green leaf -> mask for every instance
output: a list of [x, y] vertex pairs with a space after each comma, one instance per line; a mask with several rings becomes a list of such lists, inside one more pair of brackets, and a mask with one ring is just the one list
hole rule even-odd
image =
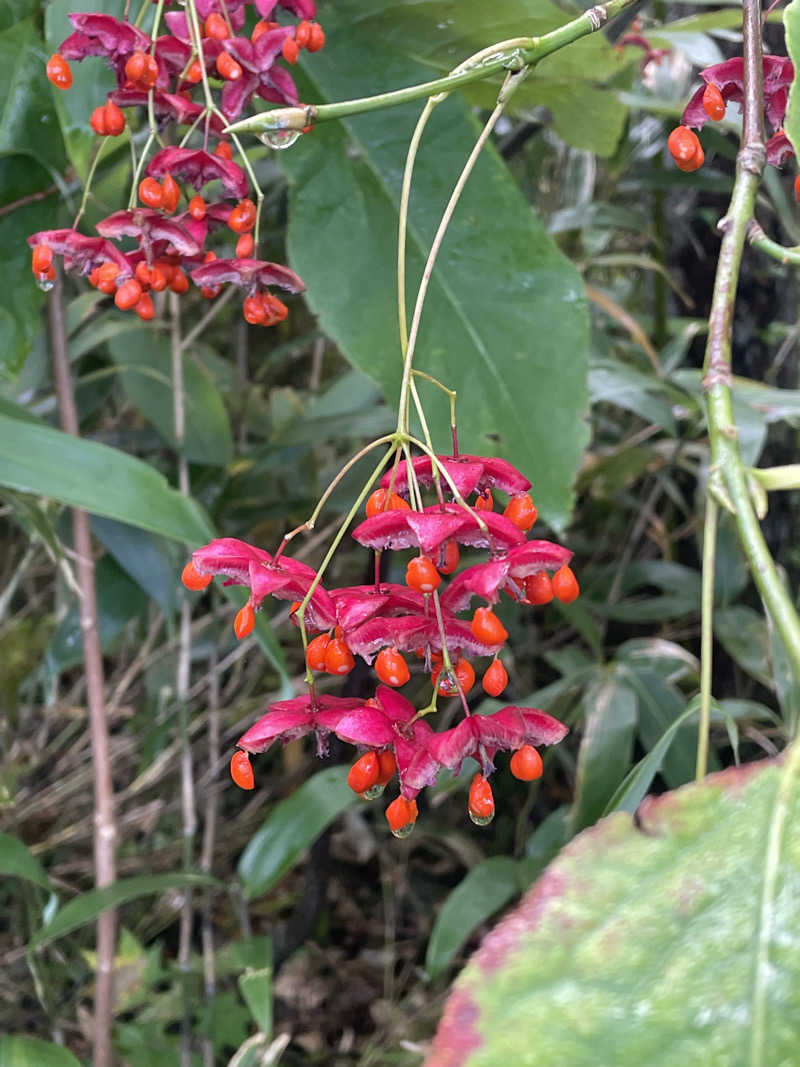
[[262, 826], [251, 839], [239, 861], [238, 872], [248, 898], [261, 895], [275, 885], [301, 855], [339, 814], [360, 801], [347, 784], [348, 766], [336, 766], [319, 771], [272, 811]]
[[630, 772], [607, 804], [604, 815], [619, 811], [633, 813], [637, 809], [658, 773], [679, 728], [698, 712], [698, 700], [691, 702], [682, 714], [672, 722], [642, 760]]
[[796, 1010], [800, 968], [793, 932], [800, 926], [800, 895], [795, 891], [800, 875], [800, 748], [794, 747], [783, 764], [767, 762], [729, 770], [702, 783], [646, 801], [635, 824], [629, 815], [618, 814], [577, 838], [558, 857], [515, 912], [490, 935], [457, 982], [428, 1062], [458, 1067], [495, 1067], [499, 1064], [563, 1064], [578, 1067], [697, 1064], [778, 1067], [795, 1063], [800, 1045], [800, 1013]]
[[0, 1067], [80, 1067], [80, 1063], [72, 1053], [64, 1047], [47, 1042], [34, 1037], [23, 1036], [3, 1035], [0, 1039]]
[[[546, 233], [494, 149], [489, 146], [478, 161], [448, 231], [433, 276], [418, 345], [417, 367], [458, 390], [459, 444], [466, 453], [501, 454], [532, 477], [539, 511], [552, 525], [563, 526], [572, 504], [570, 485], [585, 442], [587, 313], [583, 282]], [[291, 261], [308, 286], [307, 300], [348, 359], [380, 384], [391, 400], [398, 394], [401, 366], [396, 306], [396, 239], [400, 183], [407, 149], [419, 106], [357, 116], [345, 123], [356, 149], [350, 149], [343, 126], [327, 123], [281, 156], [293, 184], [289, 245]], [[478, 136], [479, 126], [461, 99], [455, 95], [436, 109], [423, 139], [411, 193], [408, 270], [410, 303], [446, 200]], [[326, 17], [327, 48], [314, 57], [313, 80], [300, 89], [307, 99], [342, 99], [425, 79], [432, 70], [401, 58], [375, 36], [365, 46], [344, 20]], [[437, 447], [448, 448], [448, 401], [423, 381], [420, 385]], [[347, 270], [331, 271], [331, 263], [347, 263]]]
[[249, 970], [238, 977], [238, 986], [256, 1024], [264, 1035], [269, 1038], [272, 1032], [272, 968], [268, 967], [257, 970]]
[[[165, 440], [175, 448], [170, 344], [168, 339], [150, 329], [118, 334], [109, 341], [109, 350], [120, 371], [120, 380], [131, 401], [144, 417], [154, 425]], [[233, 457], [233, 444], [229, 421], [221, 396], [212, 379], [189, 356], [184, 356], [184, 389], [186, 412], [186, 429], [185, 450], [188, 461], [224, 467]]]
[[[633, 669], [621, 668], [627, 683], [636, 694], [639, 705], [638, 732], [645, 749], [649, 751], [675, 721], [679, 719], [685, 707], [685, 698], [681, 692], [662, 677], [658, 671], [643, 665]], [[670, 787], [675, 788], [691, 780], [694, 775], [696, 766], [696, 732], [688, 729], [679, 729], [663, 759], [663, 776]], [[709, 755], [709, 767], [713, 770], [717, 768], [716, 758], [713, 752]]]
[[603, 813], [606, 805], [629, 770], [638, 710], [637, 696], [624, 681], [625, 673], [612, 668], [601, 676], [585, 691], [583, 701], [583, 734], [578, 755], [573, 816], [573, 831], [577, 832], [594, 823]]
[[769, 641], [766, 622], [760, 613], [744, 605], [735, 605], [723, 610], [716, 611], [713, 619], [715, 635], [728, 653], [740, 667], [770, 689], [774, 686], [770, 668]]
[[207, 875], [190, 872], [172, 872], [161, 874], [141, 876], [120, 880], [107, 887], [86, 892], [71, 900], [56, 912], [49, 923], [33, 938], [29, 947], [33, 950], [50, 941], [63, 936], [92, 921], [103, 911], [120, 906], [141, 896], [157, 894], [173, 888], [200, 888], [208, 886], [223, 888], [221, 883]]
[[557, 854], [570, 838], [572, 825], [571, 810], [568, 805], [564, 805], [548, 815], [526, 842], [524, 858], [518, 862], [518, 879], [522, 887], [526, 890]]
[[[522, 36], [538, 36], [558, 27], [581, 12], [581, 8], [567, 4], [557, 6], [546, 0], [503, 0], [502, 4], [487, 4], [482, 0], [461, 0], [456, 4], [443, 0], [404, 0], [388, 5], [382, 0], [336, 0], [336, 9], [359, 40], [386, 43], [393, 51], [434, 67], [431, 77], [445, 74], [468, 57], [494, 43]], [[630, 64], [630, 57], [617, 53], [602, 34], [592, 34], [543, 59], [515, 95], [511, 111], [543, 107], [551, 113], [554, 128], [567, 143], [607, 156], [613, 153], [624, 128], [627, 112], [618, 102], [611, 84]], [[495, 101], [499, 79], [464, 87], [470, 100], [490, 109]], [[394, 87], [423, 79], [404, 80], [395, 76]], [[326, 33], [329, 20], [326, 12]]]
[[589, 373], [589, 389], [593, 404], [604, 401], [631, 411], [648, 421], [662, 427], [670, 433], [676, 432], [671, 401], [663, 393], [663, 388], [657, 380], [614, 360], [598, 360], [591, 363]]
[[170, 615], [176, 609], [179, 584], [177, 577], [180, 568], [174, 552], [174, 545], [150, 533], [127, 524], [95, 516], [92, 520], [92, 531], [105, 546], [128, 575], [136, 581], [143, 590], [158, 603], [166, 615]]
[[76, 438], [49, 427], [0, 415], [0, 484], [19, 491], [44, 496], [178, 540], [195, 545], [206, 541], [214, 535], [210, 524], [199, 505], [170, 488], [161, 473], [143, 462], [116, 449], [88, 440]]
[[0, 155], [17, 153], [31, 156], [51, 173], [60, 171], [64, 167], [65, 159], [62, 141], [58, 131], [42, 55], [42, 45], [32, 18], [26, 19], [12, 26], [0, 35]]
[[484, 861], [473, 868], [447, 898], [437, 916], [427, 947], [425, 968], [431, 977], [436, 977], [448, 967], [475, 929], [508, 903], [519, 891], [516, 861], [508, 857], [494, 857]]
[[32, 882], [48, 890], [52, 889], [49, 879], [40, 862], [20, 840], [8, 834], [0, 833], [0, 875], [12, 875]]
[[[795, 73], [800, 69], [800, 0], [793, 0], [784, 8], [783, 15], [787, 53], [794, 65]], [[800, 90], [796, 73], [790, 89], [787, 110], [784, 122], [784, 129], [795, 150], [796, 156], [800, 151]]]

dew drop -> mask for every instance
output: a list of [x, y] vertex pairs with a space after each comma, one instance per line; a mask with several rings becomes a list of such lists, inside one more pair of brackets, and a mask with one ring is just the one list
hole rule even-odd
[[471, 820], [475, 825], [484, 826], [492, 822], [494, 817], [494, 813], [487, 816], [481, 816], [474, 813], [470, 809], [468, 813]]
[[42, 291], [46, 293], [51, 291], [54, 286], [54, 281], [50, 280], [45, 276], [41, 276], [36, 279], [36, 286]]
[[401, 839], [409, 836], [413, 829], [415, 824], [414, 822], [410, 822], [405, 825], [396, 829], [392, 829], [392, 834], [397, 838]]
[[264, 144], [276, 150], [283, 150], [292, 146], [301, 137], [301, 132], [297, 130], [270, 130], [260, 135], [259, 138]]
[[375, 799], [381, 796], [385, 789], [385, 785], [377, 783], [363, 792], [362, 795], [365, 799], [370, 800]]

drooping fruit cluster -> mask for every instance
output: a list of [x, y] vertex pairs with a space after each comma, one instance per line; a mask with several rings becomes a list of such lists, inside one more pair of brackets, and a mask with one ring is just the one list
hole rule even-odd
[[[203, 590], [215, 574], [250, 588], [248, 603], [237, 614], [233, 627], [239, 639], [253, 632], [257, 612], [268, 595], [292, 601], [292, 618], [303, 616], [304, 633], [316, 633], [305, 645], [308, 691], [302, 696], [272, 704], [266, 715], [241, 737], [231, 770], [235, 781], [250, 789], [247, 755], [266, 751], [276, 739], [289, 740], [314, 732], [319, 754], [325, 753], [330, 733], [363, 749], [347, 778], [354, 791], [368, 798], [379, 795], [397, 772], [401, 794], [388, 806], [385, 814], [394, 835], [406, 836], [417, 818], [416, 796], [445, 768], [457, 772], [468, 756], [481, 766], [471, 784], [467, 807], [471, 819], [482, 826], [495, 815], [490, 779], [497, 750], [512, 751], [511, 773], [522, 781], [532, 781], [542, 774], [542, 759], [534, 746], [557, 743], [567, 732], [565, 726], [540, 710], [508, 705], [489, 715], [472, 714], [467, 699], [476, 682], [475, 660], [485, 659], [481, 687], [491, 698], [502, 695], [509, 675], [499, 655], [510, 634], [495, 609], [502, 594], [519, 604], [543, 605], [555, 600], [568, 605], [579, 596], [578, 583], [570, 567], [571, 552], [553, 542], [528, 538], [537, 517], [526, 477], [504, 460], [470, 455], [437, 456], [435, 463], [425, 454], [408, 465], [399, 461], [366, 501], [366, 518], [351, 532], [356, 542], [379, 553], [410, 550], [403, 583], [378, 581], [371, 585], [325, 589], [316, 570], [284, 554], [285, 541], [275, 555], [233, 538], [218, 539], [194, 552], [182, 575], [188, 589]], [[341, 698], [317, 692], [316, 674], [347, 675], [358, 657], [374, 667], [380, 684], [370, 699]], [[436, 733], [426, 721], [442, 697], [456, 699], [464, 715], [456, 726]], [[420, 709], [398, 691], [412, 679], [412, 671], [430, 679], [430, 701]], [[488, 556], [459, 569], [462, 549], [486, 551]], [[421, 492], [436, 487], [438, 500], [425, 506]], [[496, 492], [508, 498], [501, 511], [493, 507]]]
[[[670, 132], [667, 144], [669, 152], [679, 169], [688, 172], [696, 171], [705, 161], [704, 151], [694, 130], [699, 130], [709, 121], [719, 122], [725, 117], [728, 102], [739, 103], [741, 112], [744, 97], [743, 80], [743, 58], [737, 57], [701, 71], [700, 76], [705, 84], [696, 90], [683, 113], [680, 125]], [[793, 154], [792, 146], [782, 129], [788, 98], [788, 92], [794, 77], [793, 63], [787, 58], [765, 54], [763, 62], [765, 119], [774, 131], [766, 144], [767, 162], [778, 168]]]
[[[288, 308], [269, 290], [272, 286], [299, 293], [305, 286], [291, 270], [257, 257], [260, 192], [252, 186], [246, 159], [236, 163], [224, 126], [237, 120], [256, 97], [280, 105], [298, 105], [297, 89], [284, 61], [294, 63], [302, 47], [314, 53], [324, 46], [325, 34], [315, 19], [315, 0], [277, 0], [298, 21], [295, 25], [272, 21], [276, 0], [189, 0], [183, 8], [154, 16], [150, 35], [128, 20], [101, 13], [73, 13], [69, 17], [75, 30], [47, 62], [47, 77], [59, 90], [68, 90], [74, 82], [70, 63], [101, 55], [116, 74], [117, 88], [87, 116], [87, 123], [100, 138], [117, 138], [138, 124], [149, 124], [151, 135], [144, 150], [176, 133], [181, 140], [137, 161], [128, 209], [116, 212], [97, 224], [97, 237], [83, 235], [74, 228], [39, 232], [27, 239], [33, 250], [32, 270], [41, 289], [51, 288], [55, 277], [53, 256], [62, 256], [65, 270], [76, 271], [113, 300], [120, 310], [134, 310], [143, 320], [155, 317], [154, 292], [186, 293], [190, 277], [207, 299], [214, 299], [227, 282], [244, 289], [243, 316], [252, 325], [273, 326], [286, 319]], [[235, 235], [235, 246], [218, 254], [208, 247], [214, 231]], [[123, 252], [113, 242], [133, 237], [136, 250]]]

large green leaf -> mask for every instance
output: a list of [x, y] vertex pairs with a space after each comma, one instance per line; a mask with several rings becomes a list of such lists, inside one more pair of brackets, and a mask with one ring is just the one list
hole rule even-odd
[[[569, 487], [586, 440], [587, 315], [584, 288], [578, 273], [553, 244], [493, 148], [487, 149], [479, 161], [454, 216], [435, 269], [421, 329], [416, 366], [457, 389], [459, 429], [463, 451], [503, 455], [532, 477], [539, 512], [555, 526], [567, 521], [572, 499]], [[405, 156], [419, 106], [353, 117], [345, 126], [356, 147], [354, 154], [341, 125], [325, 124], [281, 157], [294, 185], [289, 244], [292, 263], [307, 283], [309, 303], [349, 360], [380, 383], [390, 398], [396, 399], [401, 367], [396, 307], [396, 238], [399, 189]], [[413, 293], [445, 203], [477, 136], [479, 125], [458, 96], [437, 107], [423, 141], [412, 189], [409, 229], [409, 300]], [[306, 98], [343, 99], [429, 77], [431, 70], [399, 56], [376, 37], [363, 40], [343, 20], [326, 16], [327, 48], [313, 59], [313, 82], [302, 85]], [[421, 386], [438, 447], [448, 447], [446, 399], [423, 382]]]
[[475, 929], [503, 907], [519, 890], [519, 881], [516, 862], [509, 857], [494, 857], [484, 861], [470, 871], [456, 888], [449, 895], [437, 916], [428, 944], [426, 956], [426, 970], [431, 977], [435, 977], [447, 967]]
[[239, 861], [238, 872], [248, 896], [253, 897], [267, 892], [338, 815], [359, 800], [347, 784], [348, 766], [336, 766], [319, 771], [272, 811], [262, 826], [251, 839]]
[[729, 770], [698, 784], [645, 802], [635, 823], [627, 813], [614, 815], [572, 841], [521, 903], [487, 938], [456, 984], [427, 1063], [429, 1067], [495, 1067], [499, 1065], [567, 1064], [571, 1067], [672, 1067], [690, 1063], [712, 1067], [784, 1067], [796, 1063], [800, 1039], [800, 966], [795, 933], [800, 927], [800, 747], [781, 763], [769, 762]]
[[624, 673], [612, 668], [586, 689], [583, 700], [583, 733], [578, 758], [573, 819], [573, 831], [584, 829], [602, 815], [607, 803], [629, 770], [637, 720], [638, 702], [636, 695], [624, 681]]
[[66, 1048], [32, 1037], [20, 1035], [7, 1035], [0, 1036], [0, 1067], [80, 1067], [79, 1060]]
[[[124, 389], [135, 406], [158, 430], [168, 443], [175, 446], [170, 344], [169, 339], [146, 328], [137, 331], [120, 333], [109, 341], [109, 349], [120, 370], [120, 378]], [[184, 358], [184, 391], [186, 414], [185, 452], [190, 462], [225, 466], [233, 456], [233, 444], [229, 421], [220, 393], [210, 376], [206, 374], [189, 358]]]
[[19, 839], [4, 833], [0, 833], [0, 871], [4, 876], [13, 875], [33, 882], [46, 889], [51, 889], [49, 879], [40, 862]]
[[[359, 38], [385, 42], [395, 51], [432, 66], [442, 75], [473, 54], [497, 42], [521, 36], [540, 36], [581, 13], [581, 9], [566, 3], [558, 6], [546, 0], [505, 0], [495, 5], [479, 0], [402, 0], [388, 5], [382, 0], [336, 0], [336, 7]], [[535, 69], [513, 100], [513, 108], [545, 107], [552, 115], [555, 129], [565, 141], [604, 156], [612, 154], [622, 133], [627, 113], [610, 84], [630, 63], [630, 57], [617, 52], [602, 34], [591, 34], [546, 58]], [[498, 84], [479, 82], [465, 90], [473, 101], [492, 107]]]
[[42, 56], [42, 46], [33, 19], [24, 19], [0, 34], [0, 155], [20, 153], [31, 156], [49, 171], [59, 172], [65, 163], [63, 144], [59, 135]]
[[219, 882], [207, 875], [193, 872], [173, 872], [161, 874], [140, 876], [121, 880], [103, 888], [89, 891], [74, 898], [57, 911], [49, 922], [34, 938], [29, 947], [34, 949], [93, 921], [101, 912], [118, 907], [138, 897], [160, 893], [173, 888], [201, 888], [209, 886], [222, 887]]
[[44, 496], [178, 540], [195, 545], [209, 539], [214, 534], [199, 505], [170, 488], [165, 479], [158, 471], [139, 460], [113, 448], [91, 441], [75, 438], [50, 427], [0, 415], [0, 484], [19, 491]]

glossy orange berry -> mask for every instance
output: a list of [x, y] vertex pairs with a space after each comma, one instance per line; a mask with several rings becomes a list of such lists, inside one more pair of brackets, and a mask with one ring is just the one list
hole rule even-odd
[[306, 651], [306, 662], [309, 669], [317, 671], [325, 671], [325, 654], [329, 645], [331, 640], [328, 634], [324, 632], [309, 642]]
[[139, 185], [139, 198], [147, 207], [155, 209], [160, 208], [163, 202], [163, 190], [159, 182], [150, 176], [142, 180]]
[[265, 321], [265, 313], [261, 299], [258, 296], [246, 297], [243, 303], [243, 315], [246, 321], [252, 325], [263, 325]]
[[325, 669], [327, 673], [335, 675], [344, 675], [350, 673], [356, 664], [352, 653], [343, 638], [333, 638], [327, 647], [325, 654]]
[[538, 511], [528, 493], [521, 493], [512, 497], [503, 512], [504, 516], [525, 533], [529, 531], [536, 521], [538, 515]]
[[307, 47], [310, 37], [311, 25], [307, 20], [303, 19], [298, 25], [295, 32], [295, 39], [297, 46], [301, 49]]
[[165, 290], [173, 279], [174, 271], [170, 264], [156, 263], [150, 272], [150, 286], [153, 291], [160, 292]]
[[385, 488], [379, 488], [368, 497], [365, 508], [367, 517], [372, 517], [387, 510], [410, 510], [410, 505], [398, 494], [394, 492], [389, 493]]
[[137, 51], [130, 56], [125, 65], [125, 75], [128, 80], [148, 88], [154, 86], [158, 78], [159, 70], [157, 62], [153, 56], [147, 53]]
[[431, 679], [439, 695], [446, 697], [458, 696], [459, 686], [462, 693], [466, 696], [475, 683], [475, 672], [470, 662], [461, 656], [453, 668], [458, 684], [454, 681], [452, 677], [446, 674], [442, 677], [442, 665], [437, 665], [432, 672]]
[[236, 61], [234, 57], [227, 52], [221, 52], [216, 61], [216, 68], [221, 77], [228, 81], [235, 81], [241, 78], [243, 73], [241, 65]]
[[436, 565], [440, 574], [444, 575], [448, 575], [454, 572], [458, 567], [460, 560], [460, 551], [458, 545], [455, 541], [447, 541], [440, 551], [439, 559]]
[[232, 209], [228, 217], [227, 222], [230, 229], [239, 234], [250, 231], [254, 227], [257, 213], [255, 204], [248, 198], [244, 198]]
[[106, 135], [111, 136], [118, 136], [122, 134], [126, 126], [125, 116], [119, 107], [113, 101], [109, 100], [103, 108], [104, 113], [105, 129]]
[[273, 326], [286, 319], [288, 315], [288, 308], [281, 300], [270, 293], [262, 293], [261, 296], [262, 305], [265, 313], [264, 326]]
[[473, 503], [473, 508], [478, 511], [492, 511], [494, 506], [493, 496], [492, 495], [491, 490], [488, 489], [478, 495], [474, 504]]
[[35, 246], [32, 250], [32, 272], [36, 275], [46, 274], [51, 269], [53, 262], [53, 252], [51, 248], [43, 243]]
[[233, 152], [229, 143], [224, 141], [220, 141], [215, 149], [214, 154], [218, 157], [230, 161], [233, 157]]
[[105, 110], [103, 106], [99, 106], [92, 111], [89, 122], [90, 127], [97, 136], [105, 136], [107, 132], [105, 118]]
[[325, 43], [325, 35], [319, 23], [313, 22], [310, 27], [309, 38], [306, 47], [309, 52], [315, 52], [321, 50]]
[[149, 321], [153, 319], [155, 315], [155, 310], [151, 296], [147, 292], [143, 292], [139, 299], [135, 305], [134, 310], [138, 317], [144, 321]]
[[201, 296], [207, 300], [213, 300], [218, 296], [221, 288], [220, 286], [201, 286]]
[[114, 298], [115, 305], [121, 310], [128, 310], [135, 307], [142, 295], [142, 289], [139, 283], [134, 279], [130, 279], [117, 288]]
[[264, 33], [270, 32], [281, 25], [277, 22], [271, 21], [265, 19], [261, 19], [256, 24], [251, 35], [251, 40], [254, 44]]
[[542, 759], [538, 751], [531, 745], [525, 744], [513, 754], [510, 763], [511, 773], [518, 779], [524, 781], [532, 781], [541, 777], [543, 769]]
[[299, 50], [298, 46], [293, 38], [287, 37], [283, 42], [281, 51], [284, 59], [293, 66], [296, 62], [299, 54]]
[[385, 786], [395, 773], [397, 769], [396, 759], [393, 752], [388, 748], [377, 753], [379, 764], [379, 772], [377, 780], [375, 784]]
[[203, 574], [198, 571], [192, 561], [187, 563], [182, 572], [181, 578], [182, 582], [187, 589], [194, 591], [200, 591], [205, 589], [210, 585], [213, 580], [213, 575], [209, 574]]
[[172, 214], [176, 209], [180, 200], [181, 195], [179, 186], [168, 172], [164, 178], [162, 184], [162, 206], [165, 211]]
[[698, 146], [692, 159], [686, 162], [676, 162], [677, 167], [682, 171], [688, 173], [693, 172], [700, 168], [704, 162], [705, 157], [703, 148], [698, 141]]
[[235, 248], [235, 256], [239, 259], [247, 259], [252, 257], [254, 249], [254, 240], [252, 234], [244, 233], [238, 239]]
[[714, 121], [719, 121], [724, 118], [726, 111], [726, 106], [722, 93], [715, 84], [707, 84], [702, 97], [702, 105], [707, 115]]
[[56, 87], [62, 90], [67, 90], [73, 85], [73, 77], [71, 69], [68, 63], [59, 53], [55, 53], [49, 59], [46, 66], [46, 75], [49, 81]]
[[178, 294], [182, 294], [187, 292], [189, 288], [189, 280], [183, 271], [179, 269], [176, 269], [170, 282], [169, 285], [170, 290]]
[[422, 593], [431, 593], [441, 584], [442, 578], [431, 560], [425, 556], [419, 556], [411, 559], [407, 567], [405, 581], [408, 586]]
[[393, 834], [398, 837], [405, 837], [411, 832], [418, 816], [418, 810], [416, 800], [409, 800], [399, 795], [386, 809], [385, 816]]
[[491, 645], [504, 643], [508, 637], [508, 632], [496, 614], [490, 608], [478, 607], [471, 622], [471, 629], [473, 634], [477, 639], [485, 644]]
[[192, 218], [199, 221], [205, 218], [207, 211], [205, 201], [201, 195], [197, 194], [190, 199], [188, 206], [188, 211]]
[[253, 632], [255, 625], [255, 612], [251, 604], [245, 604], [237, 613], [234, 620], [234, 632], [237, 639], [241, 640], [248, 636]]
[[564, 565], [555, 572], [552, 579], [552, 584], [553, 592], [556, 598], [563, 603], [567, 604], [572, 602], [578, 598], [580, 590], [578, 582], [573, 572], [568, 566]]
[[496, 697], [500, 695], [505, 689], [508, 683], [508, 674], [501, 660], [496, 658], [487, 669], [482, 678], [482, 687], [489, 696]]
[[204, 36], [218, 40], [224, 40], [228, 38], [230, 34], [227, 24], [221, 14], [213, 12], [205, 19], [204, 26]]
[[487, 779], [480, 773], [476, 773], [471, 782], [468, 801], [468, 810], [471, 820], [479, 825], [486, 825], [493, 819], [495, 811], [495, 805], [491, 786]]
[[692, 159], [696, 152], [699, 142], [695, 133], [686, 126], [677, 126], [669, 135], [667, 145], [669, 151], [676, 163], [687, 162]]
[[350, 769], [347, 780], [348, 784], [353, 791], [359, 794], [363, 794], [377, 783], [380, 771], [380, 766], [378, 756], [373, 750], [361, 756]]
[[146, 261], [142, 260], [137, 265], [134, 272], [135, 277], [145, 291], [150, 288], [151, 278], [151, 271]]
[[552, 583], [550, 578], [546, 571], [543, 570], [529, 576], [525, 580], [525, 598], [527, 602], [537, 605], [542, 605], [551, 602], [555, 595], [553, 589]]
[[240, 788], [244, 790], [252, 790], [254, 787], [254, 777], [252, 767], [247, 753], [238, 749], [233, 755], [231, 760], [230, 769], [231, 776], [235, 784]]
[[794, 189], [795, 199], [800, 203], [800, 174], [798, 174], [794, 181]]
[[202, 79], [202, 66], [198, 60], [193, 60], [187, 69], [184, 76], [187, 81], [192, 84], [198, 84]]
[[393, 687], [404, 686], [410, 677], [409, 669], [403, 656], [394, 648], [385, 648], [377, 656], [375, 662], [375, 668], [379, 678], [386, 684]]

